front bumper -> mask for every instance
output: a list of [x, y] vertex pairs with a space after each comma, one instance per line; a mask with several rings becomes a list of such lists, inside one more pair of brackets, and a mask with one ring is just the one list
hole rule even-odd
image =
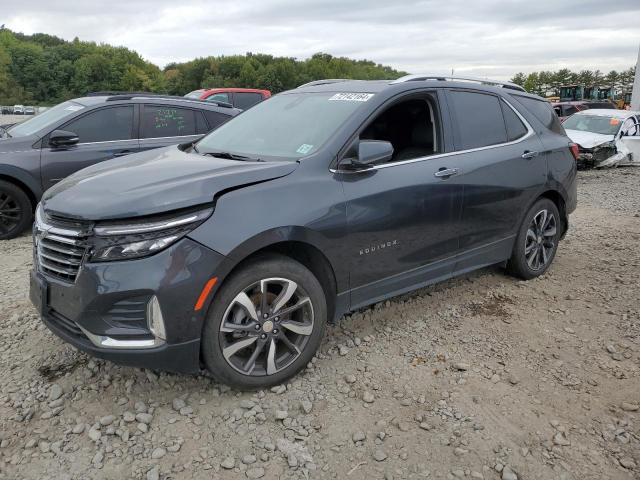
[[[43, 321], [51, 331], [67, 342], [94, 356], [126, 365], [177, 372], [194, 373], [200, 370], [200, 337], [208, 303], [198, 312], [194, 308], [203, 287], [210, 278], [218, 273], [218, 268], [225, 260], [224, 256], [188, 238], [184, 238], [165, 250], [146, 258], [114, 262], [84, 263], [73, 284], [42, 273], [36, 266], [32, 272], [31, 300], [39, 310]], [[162, 315], [166, 339], [157, 338], [150, 328], [150, 312], [148, 306], [151, 301], [157, 301]], [[209, 294], [209, 301], [215, 292]]]

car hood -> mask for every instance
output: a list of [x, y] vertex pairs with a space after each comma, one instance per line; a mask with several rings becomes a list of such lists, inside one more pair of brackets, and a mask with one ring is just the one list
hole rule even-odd
[[299, 164], [293, 161], [264, 162], [227, 160], [182, 151], [177, 145], [107, 161], [79, 171], [56, 184], [43, 194], [42, 203], [47, 213], [69, 218], [94, 221], [127, 218], [150, 215], [212, 202], [216, 194], [226, 190], [278, 178], [292, 173]]
[[584, 148], [588, 148], [589, 149], [594, 147], [614, 140], [615, 136], [613, 135], [607, 135], [589, 132], [574, 130], [567, 129], [566, 133], [571, 140], [579, 145]]

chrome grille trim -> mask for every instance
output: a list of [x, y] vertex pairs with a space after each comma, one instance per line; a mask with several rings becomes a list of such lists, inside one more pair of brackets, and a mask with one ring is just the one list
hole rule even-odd
[[42, 273], [69, 283], [74, 283], [81, 268], [87, 251], [86, 232], [81, 229], [58, 228], [44, 220], [42, 214], [39, 210], [36, 215], [36, 221], [34, 225], [34, 245], [38, 269]]

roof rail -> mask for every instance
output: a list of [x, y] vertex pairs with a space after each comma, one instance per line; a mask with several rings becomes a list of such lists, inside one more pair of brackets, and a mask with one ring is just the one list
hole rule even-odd
[[226, 102], [214, 101], [210, 101], [190, 98], [174, 95], [161, 94], [146, 92], [114, 92], [107, 91], [103, 92], [92, 92], [85, 95], [88, 96], [107, 96], [106, 102], [114, 101], [129, 100], [136, 98], [141, 98], [177, 100], [189, 102], [205, 103], [223, 108], [233, 108], [232, 104]]
[[318, 80], [309, 82], [301, 85], [296, 88], [301, 88], [305, 87], [323, 85], [349, 81], [352, 79], [321, 79], [323, 80]]
[[475, 77], [468, 77], [448, 75], [434, 75], [416, 74], [414, 75], [407, 75], [390, 82], [392, 84], [401, 83], [411, 81], [424, 81], [428, 80], [447, 81], [463, 81], [479, 83], [481, 84], [495, 86], [519, 91], [526, 92], [524, 88], [514, 83], [502, 81], [492, 80]]

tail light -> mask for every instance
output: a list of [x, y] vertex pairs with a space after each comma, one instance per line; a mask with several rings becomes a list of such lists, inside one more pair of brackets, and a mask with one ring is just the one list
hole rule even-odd
[[569, 143], [569, 147], [572, 154], [575, 160], [577, 161], [579, 156], [579, 146], [575, 143]]

